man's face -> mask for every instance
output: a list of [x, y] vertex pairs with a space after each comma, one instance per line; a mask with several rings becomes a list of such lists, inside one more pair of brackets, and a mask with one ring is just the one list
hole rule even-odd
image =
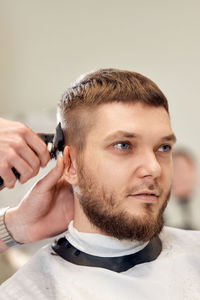
[[172, 156], [171, 149], [174, 143], [174, 136], [170, 124], [169, 116], [163, 107], [152, 107], [143, 105], [139, 103], [130, 104], [118, 102], [113, 102], [99, 106], [96, 113], [94, 126], [92, 126], [87, 136], [86, 146], [80, 163], [78, 172], [80, 193], [79, 199], [84, 211], [91, 223], [101, 230], [105, 234], [111, 235], [120, 239], [134, 239], [146, 241], [159, 233], [163, 225], [163, 221], [162, 214], [168, 200], [170, 192], [172, 172]]

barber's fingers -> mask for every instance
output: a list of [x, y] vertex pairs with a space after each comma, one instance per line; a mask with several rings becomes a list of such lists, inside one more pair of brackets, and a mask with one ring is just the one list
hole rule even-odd
[[13, 188], [15, 185], [17, 179], [16, 178], [14, 174], [11, 169], [10, 165], [6, 164], [8, 163], [4, 161], [1, 165], [0, 172], [1, 170], [0, 175], [4, 182], [4, 186], [8, 188]]
[[20, 175], [19, 181], [23, 184], [24, 183], [27, 181], [36, 174], [35, 174], [35, 170], [19, 156], [15, 153], [14, 154], [14, 155], [10, 157], [9, 163], [5, 162], [5, 164], [1, 164], [1, 170], [0, 175], [2, 178], [4, 182], [4, 186], [8, 187], [9, 188], [13, 188], [15, 184], [16, 180], [16, 178], [11, 169], [14, 168]]
[[33, 172], [32, 176], [36, 176], [38, 174], [40, 167], [40, 160], [38, 156], [29, 148], [25, 142], [23, 142], [22, 145], [18, 151], [19, 156], [32, 168]]
[[64, 167], [63, 158], [61, 157], [59, 157], [57, 161], [57, 163], [55, 167], [45, 176], [40, 180], [37, 183], [34, 188], [35, 189], [37, 189], [37, 192], [42, 192], [40, 193], [46, 192], [50, 190], [55, 186], [58, 181], [62, 176], [64, 171]]
[[4, 186], [8, 187], [9, 188], [13, 188], [15, 184], [16, 180], [16, 178], [13, 173], [11, 169], [14, 167], [16, 170], [20, 175], [20, 183], [24, 183], [29, 179], [37, 175], [39, 171], [40, 167], [40, 161], [38, 157], [29, 147], [23, 140], [19, 141], [11, 146], [14, 148], [8, 150], [6, 159], [4, 159], [4, 161], [0, 163], [0, 175], [4, 181]]
[[32, 130], [27, 127], [24, 127], [24, 134], [25, 140], [28, 145], [39, 158], [40, 160], [41, 166], [44, 167], [46, 166], [50, 158], [50, 157], [46, 144], [40, 139], [38, 135], [33, 132]]
[[34, 176], [35, 174], [35, 172], [33, 168], [23, 159], [18, 155], [15, 152], [11, 157], [10, 155], [9, 166], [10, 164], [10, 169], [13, 168], [20, 174], [20, 180], [19, 178], [20, 183], [24, 183]]

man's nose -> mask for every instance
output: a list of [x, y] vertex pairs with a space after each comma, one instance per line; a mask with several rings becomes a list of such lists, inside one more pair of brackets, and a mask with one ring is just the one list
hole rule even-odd
[[138, 160], [138, 165], [137, 172], [139, 177], [148, 177], [148, 176], [154, 179], [160, 177], [161, 175], [161, 166], [154, 152], [146, 152], [142, 154]]

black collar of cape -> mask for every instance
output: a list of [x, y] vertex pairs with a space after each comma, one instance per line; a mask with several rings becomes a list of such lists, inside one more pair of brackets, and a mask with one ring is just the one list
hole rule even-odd
[[79, 265], [93, 267], [98, 267], [107, 269], [112, 271], [119, 272], [123, 272], [128, 270], [136, 265], [144, 263], [153, 261], [158, 257], [161, 252], [162, 248], [162, 244], [160, 239], [157, 235], [141, 250], [133, 254], [123, 256], [115, 257], [101, 257], [88, 254], [83, 252], [79, 250], [69, 243], [69, 241], [64, 237], [61, 238], [56, 242], [52, 245], [52, 249], [60, 256], [64, 259], [74, 264]]

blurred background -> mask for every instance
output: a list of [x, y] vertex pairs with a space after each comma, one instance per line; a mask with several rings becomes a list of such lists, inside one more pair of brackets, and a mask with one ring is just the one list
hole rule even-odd
[[[190, 229], [200, 229], [200, 191], [199, 182], [200, 140], [198, 135], [200, 102], [200, 2], [196, 0], [175, 0], [171, 1], [153, 0], [100, 0], [75, 0], [71, 1], [65, 0], [0, 0], [0, 116], [25, 123], [37, 132], [54, 132], [56, 124], [56, 105], [64, 90], [81, 74], [101, 67], [113, 67], [135, 71], [145, 75], [155, 81], [168, 98], [170, 107], [172, 125], [178, 139], [178, 147], [189, 153], [192, 163], [187, 167], [187, 158], [183, 165], [184, 171], [178, 171], [192, 176], [191, 184], [186, 194], [182, 195], [174, 188], [171, 201], [165, 215], [166, 223], [171, 226]], [[45, 241], [10, 250], [0, 256], [0, 282], [4, 281], [40, 247], [49, 241]], [[14, 190], [4, 190], [0, 192], [0, 207], [15, 205], [19, 202], [35, 181], [49, 170], [56, 162], [51, 162], [47, 168], [42, 170], [38, 176], [23, 185], [17, 184]], [[179, 187], [183, 184], [175, 182]], [[180, 166], [180, 159], [176, 165]]]

